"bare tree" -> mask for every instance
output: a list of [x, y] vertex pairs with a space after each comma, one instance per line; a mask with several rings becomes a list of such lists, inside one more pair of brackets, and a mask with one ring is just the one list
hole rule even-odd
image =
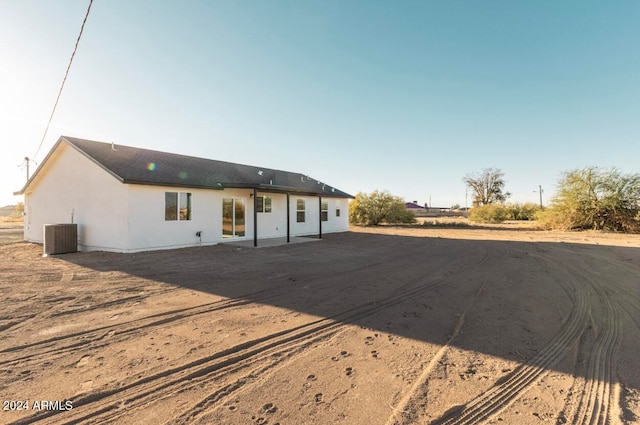
[[503, 178], [505, 174], [499, 168], [487, 168], [478, 173], [468, 174], [463, 178], [464, 183], [473, 191], [473, 206], [479, 206], [486, 205], [505, 201], [511, 194], [508, 192], [503, 192], [505, 182]]

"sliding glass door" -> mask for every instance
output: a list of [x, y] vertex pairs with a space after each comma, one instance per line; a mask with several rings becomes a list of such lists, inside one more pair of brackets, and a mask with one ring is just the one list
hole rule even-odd
[[222, 206], [222, 230], [223, 238], [245, 237], [246, 233], [245, 224], [245, 199], [228, 198], [224, 198]]

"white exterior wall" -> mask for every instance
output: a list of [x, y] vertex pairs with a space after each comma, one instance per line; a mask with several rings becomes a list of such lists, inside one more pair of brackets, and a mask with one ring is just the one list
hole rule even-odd
[[[272, 213], [264, 213], [258, 212], [257, 216], [258, 230], [258, 238], [263, 239], [279, 237], [286, 237], [286, 194], [270, 193], [264, 193], [258, 192], [258, 196], [269, 197], [272, 199]], [[253, 199], [251, 199], [251, 211], [253, 211]], [[250, 236], [253, 237], [253, 232]]]
[[[157, 186], [127, 185], [130, 208], [129, 223], [130, 232], [126, 247], [126, 251], [132, 252], [146, 250], [179, 248], [197, 244], [201, 241], [196, 235], [196, 231], [202, 231], [202, 245], [218, 242], [213, 239], [214, 233], [213, 228], [218, 221], [214, 222], [215, 206], [219, 201], [214, 191]], [[186, 192], [191, 193], [191, 220], [182, 221], [172, 220], [165, 220], [165, 192]]]
[[[244, 199], [245, 205], [246, 236], [242, 238], [236, 238], [232, 240], [242, 240], [253, 236], [253, 200], [249, 198], [252, 190], [238, 189], [212, 190], [154, 186], [128, 185], [130, 210], [129, 225], [129, 242], [126, 251], [132, 252], [145, 250], [168, 249], [200, 245], [200, 238], [196, 237], [196, 232], [201, 231], [202, 245], [212, 245], [228, 239], [222, 237], [222, 206], [224, 198]], [[191, 220], [182, 221], [176, 220], [165, 220], [165, 192], [184, 192], [191, 193]]]
[[[290, 195], [290, 202], [291, 226], [291, 236], [315, 235], [319, 233], [320, 208], [318, 197]], [[344, 232], [348, 230], [348, 199], [332, 198], [323, 197], [322, 200], [328, 203], [328, 221], [322, 221], [322, 233]], [[297, 223], [297, 199], [304, 199], [306, 205], [305, 223]], [[336, 208], [340, 208], [340, 217], [336, 217]]]
[[[290, 232], [291, 236], [316, 235], [319, 233], [319, 224], [318, 197], [293, 195], [290, 195], [290, 207], [289, 211], [290, 215]], [[305, 222], [301, 223], [297, 223], [297, 199], [305, 199]]]
[[[290, 236], [317, 235], [319, 231], [319, 197], [290, 195]], [[258, 192], [258, 196], [272, 197], [272, 213], [258, 213], [258, 238], [262, 239], [278, 237], [286, 237], [286, 194], [268, 193]], [[322, 233], [344, 232], [348, 231], [348, 199], [322, 197], [323, 202], [328, 202], [328, 221], [322, 222]], [[297, 199], [304, 199], [306, 204], [305, 223], [297, 223]], [[336, 209], [340, 209], [340, 217], [336, 216]]]
[[107, 172], [70, 146], [62, 143], [45, 165], [46, 169], [41, 169], [25, 194], [25, 213], [24, 236], [26, 241], [43, 243], [43, 224], [78, 223], [78, 249], [83, 251], [96, 250], [113, 250], [125, 245], [127, 238], [128, 207], [126, 187]]
[[[349, 230], [348, 209], [349, 200], [341, 198], [323, 198], [323, 201], [328, 201], [328, 221], [322, 222], [322, 229], [323, 233], [345, 232]], [[335, 215], [338, 208], [340, 211], [340, 216]]]

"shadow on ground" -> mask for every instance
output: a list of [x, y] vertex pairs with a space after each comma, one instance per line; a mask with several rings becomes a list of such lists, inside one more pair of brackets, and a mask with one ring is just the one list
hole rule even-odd
[[[322, 241], [257, 249], [225, 245], [131, 254], [101, 253], [76, 253], [57, 257], [65, 261], [102, 272], [116, 271], [184, 288], [278, 307], [439, 345], [448, 341], [461, 314], [466, 312], [463, 330], [450, 344], [455, 347], [519, 362], [533, 361], [551, 344], [565, 344], [567, 349], [577, 344], [580, 334], [561, 341], [561, 335], [569, 320], [578, 321], [587, 333], [589, 321], [602, 329], [607, 319], [605, 296], [620, 313], [620, 325], [628, 340], [640, 341], [640, 249], [567, 243], [491, 241], [379, 235], [362, 233], [327, 234]], [[544, 366], [570, 374], [582, 373], [573, 366], [560, 360], [567, 353], [564, 349], [553, 353], [559, 360], [549, 362]], [[636, 375], [625, 377], [627, 387], [640, 388], [639, 379]], [[579, 310], [579, 299], [587, 299], [590, 311]]]

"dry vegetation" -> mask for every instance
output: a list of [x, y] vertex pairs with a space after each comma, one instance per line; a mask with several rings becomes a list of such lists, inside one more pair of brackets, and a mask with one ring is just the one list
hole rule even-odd
[[23, 227], [24, 223], [23, 218], [21, 217], [4, 217], [0, 216], [0, 229], [19, 229]]

